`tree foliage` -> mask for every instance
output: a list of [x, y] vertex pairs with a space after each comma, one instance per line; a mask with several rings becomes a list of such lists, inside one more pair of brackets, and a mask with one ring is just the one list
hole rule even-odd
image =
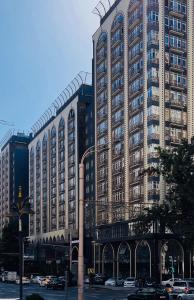
[[144, 171], [150, 175], [157, 173], [165, 178], [166, 186], [166, 198], [163, 204], [153, 205], [151, 209], [146, 209], [138, 218], [138, 226], [136, 226], [136, 231], [139, 228], [145, 228], [145, 232], [149, 226], [155, 222], [159, 222], [161, 230], [165, 227], [175, 234], [191, 238], [194, 238], [194, 145], [187, 142], [187, 140], [183, 140], [181, 144], [175, 148], [171, 149], [166, 149], [158, 148], [159, 159], [158, 168], [150, 168]]
[[14, 220], [12, 220], [3, 228], [2, 237], [0, 241], [0, 247], [1, 265], [7, 270], [13, 270], [11, 271], [17, 270], [18, 266], [19, 257], [18, 253], [19, 253], [18, 231], [18, 221]]

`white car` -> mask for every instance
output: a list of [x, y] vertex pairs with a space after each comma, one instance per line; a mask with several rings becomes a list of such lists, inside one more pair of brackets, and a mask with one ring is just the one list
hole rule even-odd
[[36, 284], [40, 284], [40, 282], [46, 277], [42, 276], [36, 275], [38, 276], [32, 277], [31, 282]]
[[[30, 284], [30, 279], [27, 277], [22, 277], [22, 284]], [[20, 284], [20, 278], [17, 278], [16, 280], [16, 284]]]
[[173, 287], [172, 285], [173, 289], [173, 293], [178, 294], [183, 293], [187, 293], [192, 290], [194, 290], [194, 282], [192, 281], [185, 281], [181, 280], [183, 281], [178, 281], [174, 282]]
[[176, 281], [183, 280], [179, 278], [170, 278], [170, 279], [163, 281], [160, 283], [164, 286], [166, 286], [166, 284], [170, 284], [172, 286], [174, 283]]
[[105, 286], [119, 286], [123, 285], [124, 280], [120, 277], [116, 278], [118, 277], [111, 277], [113, 278], [109, 278], [109, 279], [105, 281]]
[[47, 276], [42, 280], [41, 281], [39, 285], [42, 287], [46, 287], [49, 281], [50, 282], [52, 280], [58, 278], [55, 276], [49, 275], [51, 276]]
[[184, 293], [178, 294], [177, 299], [178, 300], [187, 300], [185, 299], [190, 300], [194, 300], [194, 290], [190, 290], [186, 293]]
[[127, 277], [124, 282], [124, 287], [135, 287], [136, 285], [136, 281], [134, 277]]

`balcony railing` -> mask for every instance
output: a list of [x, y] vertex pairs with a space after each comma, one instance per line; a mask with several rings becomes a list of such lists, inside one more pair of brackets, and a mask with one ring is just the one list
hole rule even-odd
[[148, 120], [149, 121], [153, 121], [151, 120], [159, 121], [160, 116], [158, 115], [160, 114], [151, 114], [150, 115], [149, 114], [147, 118]]

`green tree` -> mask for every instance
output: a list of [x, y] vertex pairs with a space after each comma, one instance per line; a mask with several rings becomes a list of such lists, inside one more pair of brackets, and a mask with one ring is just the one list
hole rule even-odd
[[18, 268], [19, 254], [18, 234], [18, 221], [16, 220], [12, 220], [3, 228], [2, 237], [0, 241], [0, 250], [1, 262], [1, 266], [6, 270], [17, 270]]
[[190, 239], [190, 240], [194, 238], [194, 145], [186, 140], [183, 140], [181, 144], [175, 148], [169, 149], [164, 149], [158, 148], [159, 159], [158, 168], [151, 167], [144, 171], [149, 175], [157, 174], [162, 175], [166, 183], [166, 197], [165, 202], [159, 205], [155, 205], [151, 208], [144, 211], [138, 218], [136, 230], [145, 228], [144, 233], [148, 231], [149, 226], [154, 222], [158, 222], [162, 231], [165, 227], [170, 229], [172, 233]]

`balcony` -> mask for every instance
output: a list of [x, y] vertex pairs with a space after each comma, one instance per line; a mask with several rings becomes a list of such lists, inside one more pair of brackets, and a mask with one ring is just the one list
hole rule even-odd
[[170, 136], [169, 138], [171, 143], [177, 144], [181, 144], [181, 138], [176, 136]]
[[137, 1], [133, 1], [129, 7], [129, 16], [140, 4], [140, 0], [135, 0]]
[[103, 83], [98, 83], [97, 86], [97, 94], [100, 94], [106, 87], [107, 89], [107, 82], [101, 82]]
[[151, 114], [147, 116], [147, 120], [150, 121], [159, 121], [160, 116], [158, 115], [160, 114]]
[[159, 77], [155, 76], [149, 76], [148, 80], [147, 81], [148, 85], [150, 85], [154, 84], [159, 85]]
[[[143, 195], [141, 194], [134, 194], [136, 195], [132, 195], [131, 198], [131, 203], [137, 202], [140, 203], [143, 201]], [[135, 216], [136, 218], [136, 215]]]
[[130, 134], [135, 132], [136, 131], [141, 129], [143, 125], [143, 122], [142, 121], [134, 124], [129, 124], [129, 128]]
[[142, 139], [138, 141], [135, 143], [130, 142], [129, 145], [129, 151], [131, 152], [137, 149], [143, 145], [143, 137]]
[[183, 37], [185, 33], [180, 30], [176, 29], [178, 28], [172, 27], [169, 26], [169, 33], [173, 35], [177, 35], [181, 37]]
[[112, 96], [114, 96], [118, 93], [122, 91], [123, 91], [124, 85], [122, 84], [118, 84], [120, 85], [117, 85], [113, 87], [112, 88]]
[[143, 69], [140, 69], [140, 70], [132, 72], [130, 73], [129, 71], [129, 84], [134, 81], [141, 75], [143, 75]]
[[104, 129], [97, 129], [97, 133], [98, 137], [100, 137], [107, 134], [108, 129], [106, 128], [102, 128]]
[[97, 53], [96, 58], [96, 64], [99, 65], [107, 56], [107, 52], [104, 48], [104, 51], [102, 51], [99, 53]]
[[123, 24], [123, 20], [119, 20], [119, 22], [118, 20], [116, 24], [112, 26], [111, 31], [113, 34], [117, 29], [121, 28], [122, 30]]
[[112, 102], [112, 112], [114, 110], [122, 107], [124, 103], [124, 99], [117, 99], [117, 100]]
[[130, 167], [134, 167], [132, 168], [137, 167], [138, 167], [138, 166], [143, 164], [143, 158], [141, 157], [137, 158], [135, 158], [130, 160]]
[[123, 34], [120, 34], [119, 36], [115, 38], [111, 38], [111, 48], [114, 48], [122, 42], [123, 42]]
[[129, 31], [130, 31], [142, 21], [143, 14], [138, 13], [136, 17], [137, 18], [129, 19], [129, 28], [128, 26]]
[[100, 109], [103, 105], [107, 104], [107, 102], [108, 98], [106, 97], [102, 98], [97, 98], [97, 108]]
[[121, 66], [119, 67], [114, 69], [114, 66], [112, 69], [112, 80], [113, 80], [118, 76], [120, 75], [120, 77], [123, 73], [123, 66]]
[[182, 11], [178, 10], [175, 6], [173, 8], [173, 5], [170, 5], [169, 10], [169, 15], [171, 15], [171, 16], [183, 19], [185, 17], [186, 13], [185, 11], [185, 13]]
[[98, 80], [106, 74], [107, 70], [107, 69], [108, 68], [104, 67], [98, 70], [97, 71], [97, 80]]
[[104, 113], [97, 113], [97, 123], [101, 123], [100, 122], [107, 119], [107, 112], [102, 112]]
[[112, 54], [111, 59], [112, 66], [113, 65], [117, 63], [115, 62], [118, 62], [121, 58], [122, 60], [124, 56], [124, 52], [121, 50], [115, 54]]
[[159, 47], [159, 39], [157, 38], [153, 38], [149, 40], [148, 40], [147, 44], [149, 48], [149, 46], [154, 46], [152, 45], [157, 46]]
[[150, 133], [152, 134], [148, 134], [148, 140], [159, 140], [160, 138], [160, 134], [158, 133]]
[[165, 120], [173, 124], [174, 124], [181, 126], [185, 126], [187, 124], [186, 120], [175, 118], [170, 117], [169, 120]]
[[159, 154], [156, 152], [152, 152], [148, 153], [148, 157], [147, 155], [148, 159], [150, 159], [155, 158], [153, 159], [159, 158]]
[[148, 59], [148, 65], [153, 65], [151, 64], [158, 65], [159, 65], [159, 58], [151, 58], [153, 59]]
[[169, 106], [175, 106], [173, 107], [181, 108], [186, 107], [186, 101], [184, 101], [176, 99], [170, 98], [169, 104], [171, 105]]
[[123, 123], [124, 119], [124, 115], [122, 115], [118, 118], [116, 118], [112, 117], [112, 126], [113, 128], [118, 126], [118, 125]]
[[134, 36], [130, 36], [129, 39], [128, 43], [129, 41], [129, 47], [131, 47], [141, 39], [143, 39], [143, 32], [139, 32], [138, 34]]
[[99, 40], [97, 44], [96, 49], [98, 52], [103, 46], [104, 48], [107, 44], [107, 37], [105, 36]]

